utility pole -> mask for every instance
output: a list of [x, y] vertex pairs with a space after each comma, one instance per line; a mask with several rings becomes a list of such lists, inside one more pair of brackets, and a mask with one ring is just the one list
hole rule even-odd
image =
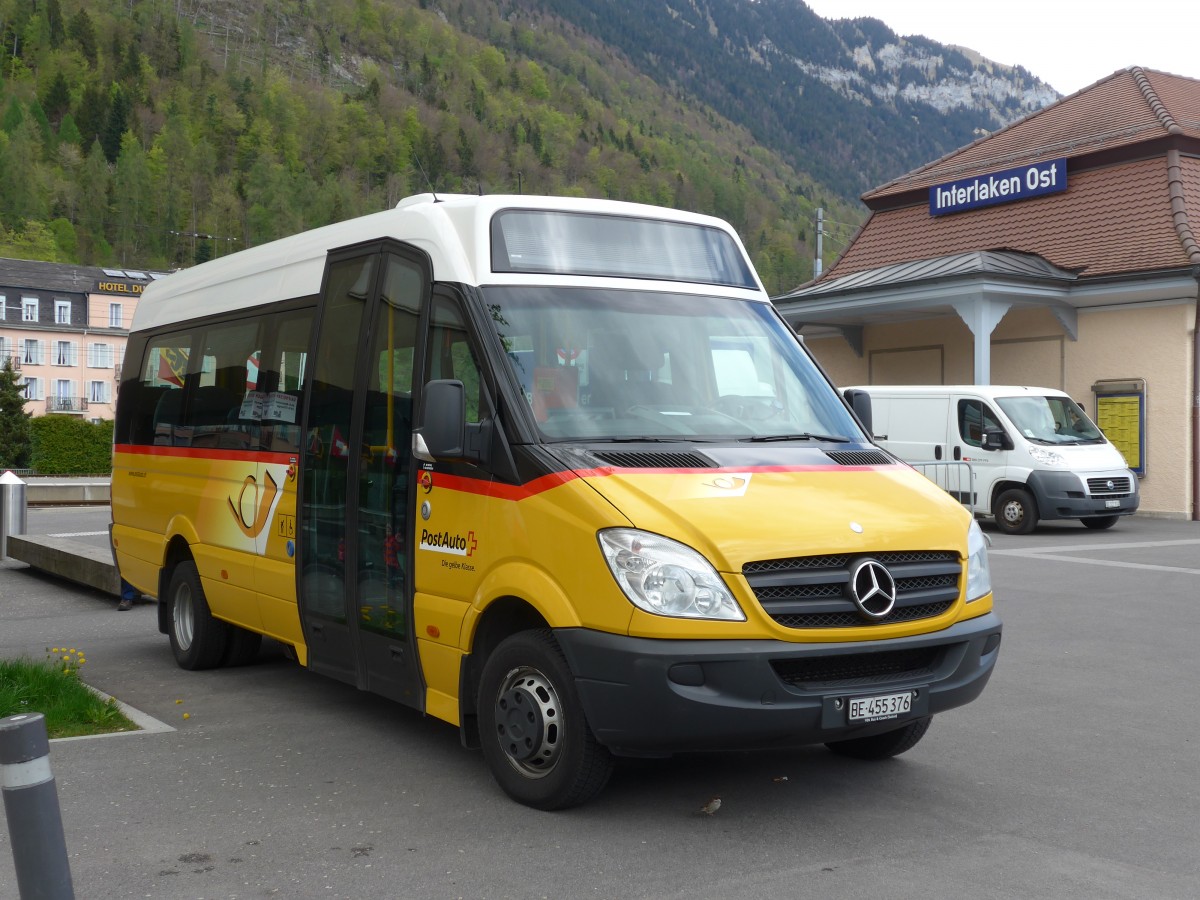
[[819, 278], [823, 270], [823, 231], [824, 227], [823, 220], [823, 208], [818, 207], [816, 211], [816, 255], [814, 265], [814, 279]]

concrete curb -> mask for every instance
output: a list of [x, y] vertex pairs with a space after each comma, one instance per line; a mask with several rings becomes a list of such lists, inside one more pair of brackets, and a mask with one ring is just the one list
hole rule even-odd
[[7, 555], [42, 571], [101, 590], [115, 596], [120, 596], [120, 580], [110, 549], [95, 547], [73, 539], [43, 535], [10, 535], [7, 540]]

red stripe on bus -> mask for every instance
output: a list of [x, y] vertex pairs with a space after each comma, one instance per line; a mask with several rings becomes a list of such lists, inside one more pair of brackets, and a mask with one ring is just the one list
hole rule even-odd
[[195, 448], [148, 445], [115, 445], [114, 452], [135, 455], [214, 460], [272, 463], [278, 463], [284, 460], [291, 461], [299, 459], [299, 452], [251, 451], [224, 449]]

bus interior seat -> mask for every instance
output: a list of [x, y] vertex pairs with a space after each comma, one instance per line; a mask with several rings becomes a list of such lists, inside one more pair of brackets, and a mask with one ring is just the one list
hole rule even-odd
[[593, 336], [593, 342], [589, 354], [589, 369], [588, 373], [592, 406], [626, 409], [633, 406], [670, 404], [673, 398], [671, 385], [656, 380], [659, 372], [665, 362], [665, 352], [645, 336], [627, 333], [602, 333]]
[[178, 388], [164, 388], [164, 392], [157, 400], [153, 417], [154, 443], [161, 445], [174, 445], [175, 428], [181, 424], [182, 410], [182, 405], [184, 389]]

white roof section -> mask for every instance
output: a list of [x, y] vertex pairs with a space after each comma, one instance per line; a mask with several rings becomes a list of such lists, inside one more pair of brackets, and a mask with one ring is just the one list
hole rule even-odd
[[[595, 287], [630, 288], [630, 278], [549, 275], [492, 272], [490, 226], [494, 213], [510, 209], [530, 209], [631, 216], [717, 228], [729, 234], [748, 261], [744, 246], [734, 229], [721, 219], [695, 213], [627, 202], [551, 196], [423, 194], [403, 199], [395, 208], [323, 227], [255, 247], [153, 281], [143, 292], [132, 325], [133, 330], [143, 330], [203, 316], [233, 311], [319, 293], [327, 254], [336, 249], [387, 238], [413, 245], [430, 256], [435, 281], [482, 285], [560, 285], [566, 282]], [[711, 293], [715, 287], [677, 282], [644, 282], [677, 292]], [[721, 287], [721, 293], [768, 301], [760, 281], [757, 290]]]
[[1068, 397], [1066, 393], [1060, 390], [1046, 387], [1007, 385], [860, 385], [841, 388], [841, 390], [862, 390], [872, 394], [919, 397], [924, 396], [947, 396], [953, 394], [963, 394], [991, 400], [1001, 398], [1024, 396], [1049, 396]]

